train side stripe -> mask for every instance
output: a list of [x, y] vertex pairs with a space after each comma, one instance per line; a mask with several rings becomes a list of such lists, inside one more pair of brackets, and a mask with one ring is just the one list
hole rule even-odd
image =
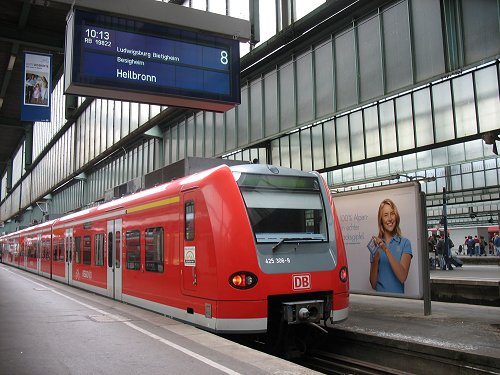
[[128, 213], [132, 213], [140, 211], [158, 207], [175, 203], [177, 203], [181, 200], [179, 196], [175, 196], [175, 197], [168, 198], [137, 206], [133, 207], [130, 208], [125, 211]]

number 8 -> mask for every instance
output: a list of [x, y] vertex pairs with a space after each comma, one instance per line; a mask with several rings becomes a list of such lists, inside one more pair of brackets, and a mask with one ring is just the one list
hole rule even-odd
[[221, 57], [220, 61], [223, 65], [227, 65], [228, 63], [228, 54], [225, 50], [221, 51]]

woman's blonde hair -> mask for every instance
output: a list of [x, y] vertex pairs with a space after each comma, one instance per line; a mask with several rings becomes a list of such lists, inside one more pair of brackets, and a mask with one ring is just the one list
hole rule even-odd
[[384, 199], [380, 204], [378, 212], [378, 220], [379, 238], [383, 238], [384, 236], [384, 229], [382, 221], [382, 210], [385, 205], [389, 205], [394, 211], [396, 219], [396, 224], [394, 229], [394, 233], [401, 237], [401, 231], [399, 226], [400, 222], [400, 216], [397, 208], [393, 201], [389, 199]]

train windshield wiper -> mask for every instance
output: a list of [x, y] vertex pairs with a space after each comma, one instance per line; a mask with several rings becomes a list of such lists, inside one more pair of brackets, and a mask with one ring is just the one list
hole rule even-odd
[[300, 237], [298, 238], [284, 238], [282, 239], [272, 247], [272, 252], [274, 253], [283, 243], [288, 242], [308, 241], [314, 240], [319, 241], [322, 239], [310, 237]]

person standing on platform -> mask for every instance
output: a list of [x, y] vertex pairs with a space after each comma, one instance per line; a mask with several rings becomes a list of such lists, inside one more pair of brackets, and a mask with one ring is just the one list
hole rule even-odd
[[498, 256], [500, 256], [500, 237], [497, 232], [495, 234], [493, 242], [495, 250], [495, 254]]
[[475, 242], [471, 235], [468, 237], [467, 246], [469, 256], [473, 256], [474, 254]]
[[474, 250], [474, 252], [476, 256], [480, 256], [480, 241], [477, 235], [474, 238], [475, 245]]
[[453, 268], [451, 264], [451, 249], [454, 245], [450, 238], [448, 236], [448, 249], [446, 249], [445, 243], [445, 239], [441, 238], [439, 240], [437, 246], [436, 244], [437, 250], [437, 252], [441, 254], [440, 261], [440, 265], [442, 270], [453, 270]]
[[378, 248], [375, 253], [370, 255], [371, 266], [370, 267], [370, 283], [373, 289], [379, 292], [404, 293], [404, 284], [407, 278], [409, 272], [412, 256], [411, 242], [407, 238], [403, 237], [399, 226], [400, 222], [400, 216], [397, 207], [391, 199], [386, 199], [381, 202], [378, 212], [378, 237], [373, 237], [373, 240]]

